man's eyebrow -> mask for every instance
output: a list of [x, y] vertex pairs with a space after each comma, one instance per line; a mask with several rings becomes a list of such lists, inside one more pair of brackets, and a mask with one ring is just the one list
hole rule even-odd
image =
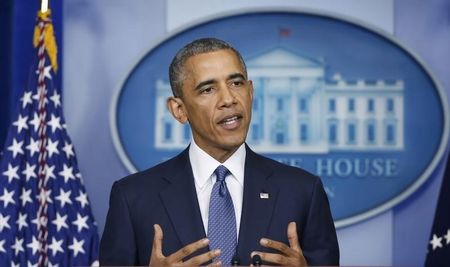
[[228, 79], [231, 79], [240, 78], [244, 80], [246, 80], [246, 79], [243, 74], [239, 73], [236, 73], [229, 75]]
[[[194, 90], [198, 90], [204, 86], [207, 85], [213, 84], [217, 82], [215, 79], [210, 79], [200, 82], [194, 89]], [[246, 79], [242, 73], [234, 73], [228, 76], [228, 80], [230, 80], [238, 78], [245, 80], [247, 80]]]
[[206, 85], [213, 84], [217, 81], [213, 79], [208, 79], [210, 80], [203, 81], [198, 84], [198, 85], [193, 89], [198, 90], [202, 87]]

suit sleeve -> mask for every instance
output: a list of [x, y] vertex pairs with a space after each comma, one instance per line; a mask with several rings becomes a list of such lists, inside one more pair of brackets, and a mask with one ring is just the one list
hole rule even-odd
[[118, 182], [115, 182], [112, 188], [110, 198], [110, 204], [106, 220], [105, 228], [101, 240], [99, 257], [101, 265], [106, 265], [113, 266], [120, 265], [124, 266], [131, 265], [136, 265], [137, 261], [137, 257], [135, 241], [135, 236], [130, 215], [129, 206]]
[[334, 265], [339, 265], [339, 248], [334, 224], [329, 205], [328, 199], [319, 177], [317, 178], [312, 192], [310, 206], [305, 227], [299, 237], [302, 242], [301, 246], [308, 265], [320, 265], [327, 266]]

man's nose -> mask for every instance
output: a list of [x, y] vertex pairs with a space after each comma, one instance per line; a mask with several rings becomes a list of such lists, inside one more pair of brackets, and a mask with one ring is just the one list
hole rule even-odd
[[220, 106], [229, 106], [237, 102], [236, 101], [235, 93], [227, 84], [223, 84], [220, 88]]

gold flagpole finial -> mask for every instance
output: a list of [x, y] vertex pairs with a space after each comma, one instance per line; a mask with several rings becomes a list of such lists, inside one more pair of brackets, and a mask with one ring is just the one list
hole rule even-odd
[[43, 43], [48, 55], [54, 72], [56, 72], [58, 68], [57, 57], [57, 51], [56, 38], [55, 40], [53, 25], [51, 21], [51, 9], [49, 9], [49, 0], [41, 0], [41, 8], [38, 12], [38, 17], [39, 21], [43, 22], [36, 25], [34, 33], [33, 42], [34, 47], [36, 47], [40, 44], [41, 36], [44, 43]]

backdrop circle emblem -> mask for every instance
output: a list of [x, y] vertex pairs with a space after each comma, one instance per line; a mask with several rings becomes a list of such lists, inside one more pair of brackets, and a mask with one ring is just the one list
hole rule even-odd
[[130, 71], [113, 100], [111, 111], [111, 129], [114, 142], [120, 158], [130, 172], [147, 169], [177, 154], [188, 145], [191, 137], [189, 126], [177, 123], [166, 110], [165, 100], [171, 93], [168, 77], [168, 67], [173, 56], [183, 45], [197, 38], [212, 36], [228, 41], [241, 52], [247, 64], [249, 75], [254, 85], [253, 113], [247, 143], [257, 152], [284, 163], [301, 167], [321, 177], [327, 193], [337, 227], [348, 225], [374, 216], [391, 208], [409, 196], [429, 178], [441, 159], [448, 142], [449, 132], [448, 105], [444, 92], [429, 70], [417, 56], [388, 34], [360, 23], [332, 15], [288, 10], [248, 11], [230, 14], [199, 22], [169, 34], [149, 50]]

